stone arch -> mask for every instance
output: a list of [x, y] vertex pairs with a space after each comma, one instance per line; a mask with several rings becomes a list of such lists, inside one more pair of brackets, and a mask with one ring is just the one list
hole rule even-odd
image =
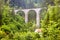
[[25, 17], [25, 15], [24, 11], [17, 11], [17, 15], [18, 14], [23, 17]]
[[35, 10], [30, 10], [28, 13], [28, 22], [31, 21], [33, 22], [33, 20], [36, 24], [36, 14]]

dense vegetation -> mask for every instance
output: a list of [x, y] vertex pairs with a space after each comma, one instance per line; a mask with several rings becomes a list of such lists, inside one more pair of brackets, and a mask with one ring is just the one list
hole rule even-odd
[[4, 4], [4, 0], [1, 1], [1, 0], [0, 1], [0, 5], [1, 3], [0, 8], [0, 16], [1, 14], [0, 21], [0, 40], [60, 40], [60, 6], [59, 8], [60, 3], [59, 2], [60, 0], [55, 0], [53, 1], [55, 5], [54, 6], [48, 5], [48, 7], [47, 11], [46, 11], [42, 14], [45, 14], [43, 18], [42, 20], [41, 18], [41, 22], [40, 25], [41, 23], [41, 28], [38, 28], [42, 30], [43, 31], [39, 33], [35, 33], [34, 31], [36, 28], [35, 23], [32, 23], [31, 21], [27, 23], [24, 22], [24, 18], [20, 16], [19, 12], [16, 16], [14, 13], [14, 9], [9, 7], [9, 0], [5, 3]]

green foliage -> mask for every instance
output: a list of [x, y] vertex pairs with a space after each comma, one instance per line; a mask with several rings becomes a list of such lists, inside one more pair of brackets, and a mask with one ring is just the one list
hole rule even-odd
[[36, 28], [36, 24], [32, 22], [25, 23], [24, 18], [18, 14], [15, 15], [14, 13], [14, 9], [12, 8], [12, 11], [10, 11], [11, 9], [8, 5], [3, 5], [3, 7], [2, 11], [3, 9], [2, 14], [2, 27], [0, 27], [0, 40], [60, 40], [60, 8], [58, 4], [58, 1], [54, 0], [56, 1], [52, 1], [55, 3], [55, 6], [51, 6], [49, 5], [46, 13], [44, 17], [41, 21], [41, 26], [42, 32], [41, 33], [43, 34], [37, 33], [34, 32], [34, 31]]
[[49, 4], [48, 9], [47, 11], [44, 19], [42, 20], [40, 21], [42, 21], [41, 25], [43, 32], [43, 37], [47, 40], [60, 40], [60, 21], [59, 23], [60, 17], [60, 8], [58, 4], [57, 6], [57, 2], [55, 6], [50, 6]]
[[[22, 40], [23, 38], [22, 38], [24, 35], [21, 37], [19, 36], [20, 32], [22, 36], [22, 33], [21, 32], [28, 32], [28, 31], [31, 31], [31, 32], [35, 30], [33, 29], [35, 27], [35, 24], [31, 22], [28, 23], [26, 24], [23, 17], [22, 17], [19, 14], [15, 15], [14, 12], [12, 8], [12, 11], [10, 11], [11, 9], [8, 5], [4, 5], [4, 7], [3, 7], [3, 12], [2, 12], [2, 27], [0, 28], [0, 38], [1, 40]], [[26, 37], [25, 40], [28, 38]], [[25, 33], [27, 35], [27, 33]], [[32, 27], [32, 26], [34, 26]], [[24, 33], [23, 33], [24, 34]], [[7, 38], [7, 39], [6, 39]], [[28, 39], [29, 39], [29, 38]]]

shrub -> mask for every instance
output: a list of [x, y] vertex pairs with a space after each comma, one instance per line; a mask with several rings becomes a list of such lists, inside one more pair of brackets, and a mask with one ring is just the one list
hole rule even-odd
[[49, 4], [49, 6], [44, 19], [42, 21], [41, 25], [43, 32], [43, 37], [47, 40], [60, 40], [60, 37], [57, 36], [60, 36], [60, 21], [59, 23], [60, 17], [60, 7], [58, 5], [54, 6], [50, 6]]

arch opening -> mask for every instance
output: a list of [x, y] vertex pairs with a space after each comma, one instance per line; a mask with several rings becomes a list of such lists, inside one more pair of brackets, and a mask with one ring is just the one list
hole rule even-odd
[[43, 13], [47, 10], [46, 9], [42, 9], [39, 11], [40, 19], [40, 20], [44, 19], [44, 17], [45, 13]]
[[25, 17], [25, 13], [22, 11], [18, 11], [17, 14], [24, 18]]
[[35, 22], [36, 24], [36, 12], [34, 10], [30, 10], [28, 13], [28, 22]]
[[39, 16], [40, 20], [39, 18], [40, 22], [40, 28], [41, 26], [41, 20], [45, 19], [44, 18], [45, 13], [43, 13], [47, 10], [45, 9], [41, 9], [39, 12]]

